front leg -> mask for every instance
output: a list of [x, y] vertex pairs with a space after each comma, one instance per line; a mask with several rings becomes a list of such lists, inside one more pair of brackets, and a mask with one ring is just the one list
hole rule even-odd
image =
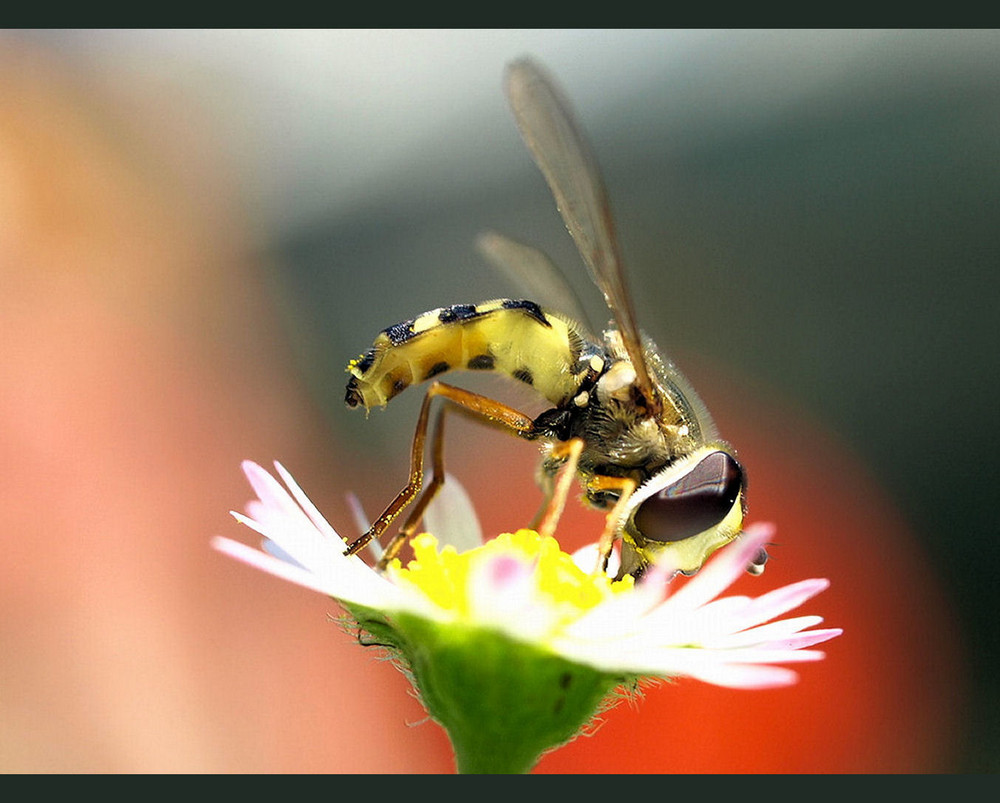
[[610, 492], [618, 493], [618, 497], [606, 516], [605, 525], [598, 543], [599, 551], [599, 562], [596, 571], [601, 572], [606, 572], [615, 539], [620, 532], [629, 501], [637, 486], [636, 480], [626, 477], [619, 477], [596, 475], [587, 482], [587, 492], [603, 493]]

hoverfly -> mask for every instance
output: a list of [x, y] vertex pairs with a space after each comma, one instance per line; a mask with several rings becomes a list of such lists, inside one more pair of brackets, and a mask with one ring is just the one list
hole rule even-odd
[[[547, 181], [565, 223], [614, 318], [599, 340], [571, 317], [532, 301], [504, 299], [437, 309], [382, 330], [368, 351], [348, 364], [347, 406], [383, 406], [408, 386], [431, 380], [418, 417], [412, 448], [408, 482], [366, 533], [348, 546], [349, 555], [381, 536], [407, 505], [414, 505], [378, 563], [382, 569], [414, 532], [443, 479], [443, 423], [446, 412], [458, 412], [543, 446], [539, 477], [545, 500], [536, 526], [540, 533], [552, 533], [574, 476], [580, 480], [587, 503], [606, 512], [606, 523], [599, 542], [604, 570], [616, 539], [622, 541], [620, 575], [638, 576], [660, 558], [684, 574], [697, 571], [710, 554], [739, 535], [744, 521], [746, 477], [731, 446], [718, 439], [710, 415], [686, 379], [637, 328], [607, 196], [595, 159], [558, 87], [542, 68], [526, 58], [507, 66], [504, 89], [522, 136]], [[532, 387], [552, 406], [534, 418], [495, 400], [440, 381], [438, 375], [458, 369], [495, 371]], [[485, 240], [488, 256], [539, 283], [556, 274], [542, 253], [495, 235]], [[424, 457], [432, 403], [439, 400], [432, 440], [432, 475], [424, 485]], [[747, 571], [759, 574], [767, 558], [763, 550]]]

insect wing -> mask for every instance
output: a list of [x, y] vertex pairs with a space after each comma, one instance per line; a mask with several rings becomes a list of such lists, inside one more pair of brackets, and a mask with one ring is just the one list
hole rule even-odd
[[603, 180], [591, 150], [575, 122], [569, 105], [551, 78], [536, 64], [527, 58], [508, 65], [505, 84], [508, 100], [523, 138], [547, 181], [566, 225], [614, 317], [630, 360], [636, 372], [638, 386], [650, 406], [655, 407], [659, 404], [643, 356], [642, 340], [637, 325], [621, 262], [613, 220]]
[[593, 340], [593, 330], [580, 299], [555, 263], [542, 251], [493, 231], [487, 231], [478, 236], [476, 242], [477, 250], [526, 297], [554, 310], [563, 312], [583, 328], [583, 334]]

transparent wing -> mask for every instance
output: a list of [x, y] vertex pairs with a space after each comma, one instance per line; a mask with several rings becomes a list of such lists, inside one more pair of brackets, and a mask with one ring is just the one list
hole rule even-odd
[[594, 331], [578, 295], [565, 278], [558, 266], [542, 251], [492, 231], [486, 231], [476, 238], [476, 249], [527, 298], [556, 311], [563, 312], [583, 328], [582, 334], [593, 340]]
[[643, 356], [642, 342], [623, 270], [610, 206], [602, 178], [592, 151], [574, 120], [571, 108], [554, 82], [542, 68], [530, 59], [521, 59], [507, 66], [505, 85], [508, 100], [523, 138], [547, 181], [566, 225], [614, 317], [629, 357], [636, 372], [639, 390], [653, 409], [659, 405]]

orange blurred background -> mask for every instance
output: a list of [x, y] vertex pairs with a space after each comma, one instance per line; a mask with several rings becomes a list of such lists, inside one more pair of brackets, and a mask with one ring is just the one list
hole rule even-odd
[[[109, 113], [107, 88], [88, 80], [52, 42], [7, 34], [0, 50], [0, 435], [3, 458], [3, 625], [0, 646], [0, 772], [450, 772], [448, 740], [409, 694], [403, 677], [336, 626], [332, 602], [224, 559], [207, 547], [212, 534], [245, 535], [226, 513], [250, 497], [238, 462], [281, 460], [335, 525], [350, 522], [343, 492], [356, 489], [372, 513], [402, 479], [413, 400], [368, 419], [339, 410], [340, 362], [303, 370], [310, 353], [279, 277], [291, 251], [261, 246], [260, 221], [213, 117], [166, 90]], [[801, 683], [786, 691], [736, 692], [685, 681], [650, 688], [641, 703], [608, 711], [596, 732], [543, 759], [539, 772], [948, 772], [985, 766], [969, 751], [968, 707], [980, 699], [968, 673], [970, 638], [930, 552], [887, 494], [867, 459], [798, 402], [686, 345], [683, 364], [750, 471], [751, 519], [776, 522], [779, 543], [763, 577], [741, 580], [739, 591], [752, 594], [815, 575], [831, 578], [832, 587], [805, 607], [846, 632], [826, 646], [827, 660], [801, 666]], [[534, 508], [532, 447], [459, 430], [452, 443], [482, 443], [479, 453], [453, 447], [450, 464], [479, 504], [487, 530], [519, 526]], [[348, 327], [341, 362], [366, 346], [377, 329], [436, 304], [413, 303], [401, 282], [368, 288], [397, 297], [360, 332]], [[561, 527], [589, 541], [596, 519], [571, 505]], [[344, 247], [363, 263], [364, 239]], [[362, 306], [344, 285], [344, 306]]]

